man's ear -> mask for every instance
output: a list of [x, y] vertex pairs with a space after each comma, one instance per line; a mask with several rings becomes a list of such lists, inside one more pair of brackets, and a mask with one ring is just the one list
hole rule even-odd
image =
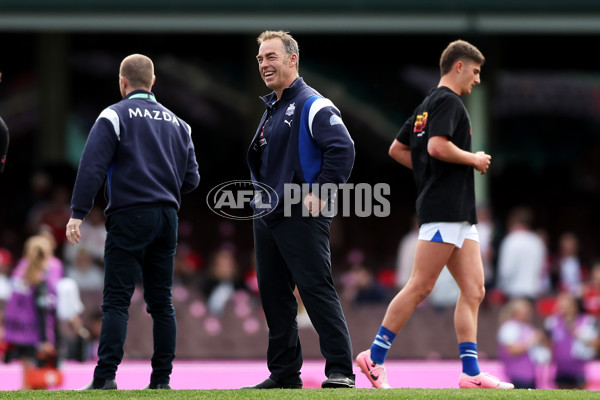
[[292, 66], [296, 66], [298, 61], [298, 55], [294, 53], [290, 56], [290, 63]]
[[462, 70], [464, 66], [464, 62], [462, 60], [458, 60], [455, 64], [455, 71], [458, 73], [460, 73]]

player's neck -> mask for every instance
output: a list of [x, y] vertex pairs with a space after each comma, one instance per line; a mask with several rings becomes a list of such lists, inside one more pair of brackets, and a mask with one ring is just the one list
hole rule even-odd
[[455, 93], [460, 96], [461, 94], [461, 87], [446, 75], [442, 76], [439, 82], [438, 87], [446, 87], [451, 90]]

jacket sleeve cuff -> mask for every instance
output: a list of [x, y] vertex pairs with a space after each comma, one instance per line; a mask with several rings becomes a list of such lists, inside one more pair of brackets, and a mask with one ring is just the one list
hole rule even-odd
[[83, 220], [87, 214], [86, 212], [78, 210], [72, 210], [72, 214], [70, 218]]

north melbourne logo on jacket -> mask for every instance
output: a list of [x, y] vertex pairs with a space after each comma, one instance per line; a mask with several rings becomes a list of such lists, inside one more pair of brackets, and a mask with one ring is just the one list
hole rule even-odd
[[285, 113], [286, 116], [292, 116], [294, 114], [295, 110], [295, 103], [291, 103], [288, 107]]
[[331, 126], [337, 125], [339, 124], [343, 125], [343, 122], [341, 118], [338, 115], [332, 114], [329, 121]]

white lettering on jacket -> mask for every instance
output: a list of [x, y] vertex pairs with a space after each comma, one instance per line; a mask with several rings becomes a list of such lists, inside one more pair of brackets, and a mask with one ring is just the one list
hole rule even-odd
[[145, 118], [149, 118], [155, 120], [162, 120], [173, 123], [179, 126], [180, 124], [178, 119], [174, 115], [169, 113], [169, 112], [157, 110], [152, 110], [136, 108], [135, 109], [129, 108], [129, 118], [134, 118], [138, 117]]

